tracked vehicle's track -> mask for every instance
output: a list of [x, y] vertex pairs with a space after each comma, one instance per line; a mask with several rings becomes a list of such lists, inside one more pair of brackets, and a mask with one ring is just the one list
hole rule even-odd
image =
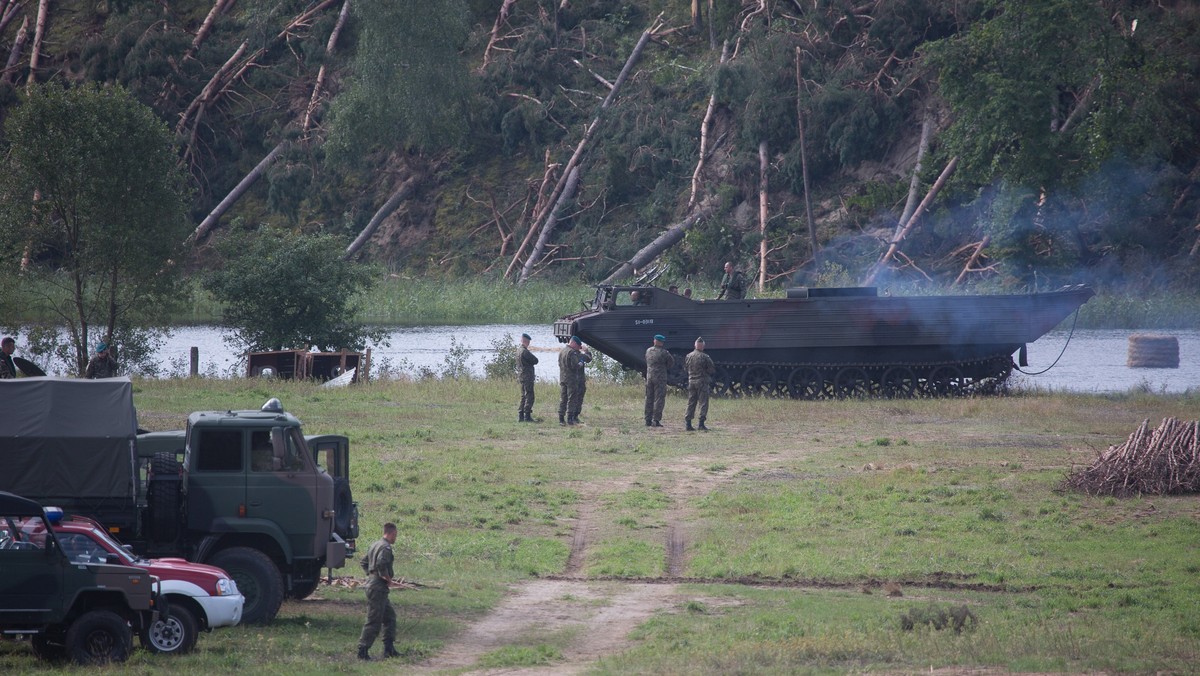
[[[714, 395], [738, 397], [750, 396], [783, 397], [797, 399], [946, 397], [1004, 393], [1013, 365], [1011, 355], [997, 355], [989, 358], [967, 361], [929, 362], [902, 364], [833, 363], [785, 363], [761, 362], [718, 363], [712, 386]], [[677, 366], [671, 373], [672, 382], [678, 386], [686, 387], [686, 375], [682, 369], [682, 359], [676, 359]]]

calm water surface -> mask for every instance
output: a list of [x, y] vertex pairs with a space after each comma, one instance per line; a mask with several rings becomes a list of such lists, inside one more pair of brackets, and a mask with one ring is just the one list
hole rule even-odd
[[[1200, 330], [1175, 330], [1154, 332], [1178, 337], [1180, 349], [1180, 367], [1173, 369], [1130, 368], [1126, 366], [1129, 335], [1143, 331], [1119, 330], [1076, 330], [1073, 335], [1065, 331], [1051, 332], [1029, 346], [1029, 366], [1023, 369], [1033, 374], [1054, 366], [1040, 375], [1015, 374], [1013, 383], [1055, 391], [1100, 392], [1120, 392], [1141, 386], [1152, 392], [1176, 393], [1188, 390], [1200, 390]], [[549, 325], [482, 325], [472, 326], [423, 327], [396, 329], [390, 332], [389, 347], [372, 346], [372, 358], [375, 366], [410, 372], [424, 368], [440, 373], [445, 368], [449, 349], [455, 344], [467, 350], [467, 365], [473, 374], [481, 376], [492, 355], [492, 344], [507, 334], [515, 339], [523, 332], [531, 334], [534, 351], [541, 359], [538, 369], [539, 379], [554, 381], [558, 378], [555, 354], [560, 346]], [[168, 373], [186, 373], [190, 347], [199, 347], [201, 373], [224, 376], [234, 372], [239, 357], [223, 342], [222, 328], [214, 326], [191, 326], [177, 328], [158, 353]]]

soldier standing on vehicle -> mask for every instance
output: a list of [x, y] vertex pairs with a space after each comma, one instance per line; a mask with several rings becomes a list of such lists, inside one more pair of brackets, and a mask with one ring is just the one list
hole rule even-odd
[[12, 355], [15, 350], [15, 339], [7, 336], [0, 341], [0, 379], [8, 379], [16, 377], [17, 369], [12, 357]]
[[390, 585], [394, 577], [393, 566], [394, 559], [392, 547], [397, 537], [397, 529], [395, 524], [389, 522], [384, 525], [382, 538], [371, 545], [362, 563], [368, 577], [366, 585], [367, 607], [367, 616], [359, 639], [357, 658], [364, 660], [370, 660], [368, 652], [381, 630], [383, 631], [384, 658], [400, 657], [394, 646], [396, 634], [396, 613], [389, 600]]
[[518, 380], [520, 385], [521, 395], [519, 406], [519, 422], [541, 422], [540, 418], [536, 420], [532, 416], [532, 409], [535, 399], [534, 389], [535, 381], [535, 366], [540, 360], [528, 349], [532, 339], [528, 334], [522, 333], [518, 357]]
[[117, 363], [111, 354], [109, 345], [102, 341], [97, 344], [96, 349], [96, 353], [87, 365], [85, 372], [85, 377], [89, 379], [108, 378], [117, 376]]
[[692, 420], [699, 402], [699, 430], [708, 431], [705, 422], [708, 410], [710, 383], [715, 370], [715, 366], [711, 357], [704, 353], [705, 343], [703, 337], [698, 337], [694, 344], [695, 349], [685, 357], [684, 366], [688, 376], [688, 402], [685, 417], [686, 431], [693, 431]]
[[727, 298], [731, 300], [738, 300], [744, 298], [745, 294], [745, 278], [742, 272], [735, 270], [732, 262], [726, 262], [724, 266], [724, 275], [721, 282], [720, 292], [717, 299]]
[[661, 419], [665, 403], [668, 378], [668, 372], [674, 365], [674, 356], [664, 348], [665, 338], [662, 334], [656, 334], [653, 338], [653, 345], [647, 349], [645, 357], [646, 366], [645, 385], [645, 426], [662, 427]]
[[572, 336], [569, 342], [559, 353], [560, 387], [559, 421], [561, 425], [571, 425], [578, 424], [584, 395], [586, 391], [585, 364], [591, 361], [590, 351], [585, 347], [581, 349], [581, 342], [578, 337]]

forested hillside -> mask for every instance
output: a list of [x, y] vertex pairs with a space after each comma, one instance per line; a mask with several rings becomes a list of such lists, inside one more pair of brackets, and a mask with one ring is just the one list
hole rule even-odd
[[[715, 277], [730, 258], [770, 290], [792, 283], [906, 283], [1016, 289], [1081, 281], [1113, 287], [1194, 289], [1200, 280], [1200, 4], [1186, 0], [568, 0], [0, 0], [0, 117], [9, 118], [32, 90], [85, 84], [120, 85], [168, 127], [190, 192], [184, 268], [197, 270], [217, 257], [213, 245], [236, 230], [276, 228], [341, 236], [348, 249], [329, 253], [382, 264], [405, 275], [452, 277], [484, 274], [518, 283], [530, 277], [594, 281], [667, 268], [663, 281]], [[34, 195], [3, 194], [5, 201], [36, 199]], [[26, 257], [63, 254], [25, 250]]]

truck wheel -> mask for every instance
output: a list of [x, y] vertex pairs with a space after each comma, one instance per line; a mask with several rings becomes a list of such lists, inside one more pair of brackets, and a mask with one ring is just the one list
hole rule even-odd
[[69, 628], [66, 635], [66, 649], [71, 658], [80, 665], [95, 665], [109, 663], [125, 662], [130, 652], [132, 641], [131, 631], [125, 619], [110, 611], [94, 610], [81, 615]]
[[66, 648], [60, 643], [53, 642], [45, 633], [32, 636], [30, 641], [32, 650], [37, 657], [46, 661], [59, 661], [63, 659], [67, 656]]
[[[151, 531], [156, 542], [174, 542], [179, 535], [180, 508], [181, 497], [180, 492], [181, 484], [176, 481], [153, 481], [147, 498], [150, 504]], [[152, 471], [155, 476], [180, 476], [181, 464], [176, 460], [174, 452], [157, 452], [152, 459]]]
[[246, 624], [264, 624], [270, 622], [278, 612], [284, 598], [284, 588], [282, 575], [271, 559], [261, 551], [247, 547], [234, 547], [217, 552], [206, 562], [223, 569], [230, 575], [245, 598], [242, 620]]
[[141, 631], [139, 635], [141, 645], [152, 653], [183, 654], [190, 652], [195, 646], [198, 636], [198, 622], [188, 608], [176, 603], [170, 606], [169, 617], [160, 619]]

